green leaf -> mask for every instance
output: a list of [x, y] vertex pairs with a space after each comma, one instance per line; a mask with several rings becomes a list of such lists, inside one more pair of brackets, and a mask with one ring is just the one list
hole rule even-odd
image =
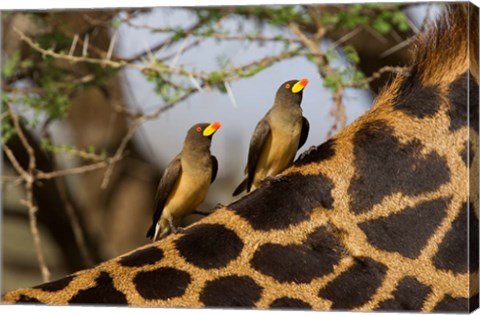
[[338, 23], [339, 21], [339, 16], [334, 14], [322, 14], [319, 19], [321, 24], [324, 26], [334, 25]]
[[52, 145], [48, 138], [41, 138], [40, 141], [40, 145], [42, 149], [46, 151], [51, 149]]
[[11, 123], [11, 121], [6, 119], [4, 119], [1, 124], [1, 140], [2, 144], [5, 144], [10, 138], [16, 134], [16, 130]]
[[337, 51], [336, 53], [335, 49], [328, 49], [325, 54], [326, 57], [328, 62], [330, 62], [336, 60], [338, 58]]
[[324, 87], [333, 91], [336, 91], [340, 83], [339, 78], [337, 75], [328, 75], [330, 76], [326, 76], [323, 81], [323, 85]]
[[231, 64], [231, 60], [228, 55], [222, 54], [218, 56], [217, 56], [216, 60], [219, 67], [220, 68], [226, 68]]
[[373, 25], [372, 25], [375, 30], [382, 34], [386, 34], [390, 32], [392, 30], [392, 26], [382, 18], [377, 18], [373, 23]]
[[397, 26], [399, 30], [404, 32], [409, 30], [410, 28], [410, 26], [408, 22], [408, 19], [404, 13], [399, 11], [400, 12], [394, 12], [392, 16], [392, 22], [397, 25]]
[[33, 64], [33, 60], [29, 59], [25, 59], [27, 60], [22, 60], [19, 66], [20, 68], [25, 69], [33, 67], [34, 63]]
[[12, 101], [12, 100], [9, 94], [2, 92], [1, 95], [1, 99], [2, 103], [8, 103]]
[[178, 41], [182, 39], [187, 35], [185, 31], [181, 29], [180, 29], [178, 30], [174, 33], [174, 34], [171, 39], [172, 42], [174, 42]]
[[118, 19], [114, 19], [112, 22], [112, 27], [117, 28], [119, 28], [121, 25], [121, 21]]
[[6, 60], [2, 68], [2, 75], [3, 75], [5, 79], [7, 79], [13, 76], [19, 64], [20, 58], [20, 52], [16, 51]]
[[208, 81], [210, 82], [214, 82], [223, 81], [225, 74], [223, 71], [214, 71], [210, 73], [209, 73], [208, 77]]
[[343, 49], [344, 49], [345, 55], [347, 59], [348, 60], [352, 63], [354, 64], [358, 64], [360, 62], [360, 58], [357, 52], [354, 47], [350, 45], [346, 45]]

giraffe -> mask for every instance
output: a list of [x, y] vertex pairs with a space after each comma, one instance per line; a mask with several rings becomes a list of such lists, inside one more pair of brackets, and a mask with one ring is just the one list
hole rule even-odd
[[478, 192], [478, 133], [478, 9], [467, 3], [450, 5], [445, 15], [432, 28], [418, 35], [409, 74], [399, 75], [379, 95], [369, 111], [328, 141], [303, 153], [292, 166], [279, 175], [269, 179], [256, 190], [211, 214], [178, 233], [57, 281], [5, 293], [3, 303], [98, 304], [173, 307], [194, 307], [290, 308], [322, 310], [359, 310], [471, 311], [478, 306]]

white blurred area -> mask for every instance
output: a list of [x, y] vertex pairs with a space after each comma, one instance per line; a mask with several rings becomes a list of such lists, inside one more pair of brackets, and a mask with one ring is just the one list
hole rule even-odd
[[[250, 138], [257, 123], [272, 105], [277, 88], [286, 80], [308, 78], [309, 83], [304, 91], [302, 105], [304, 116], [310, 121], [310, 132], [306, 144], [300, 149], [299, 154], [313, 145], [318, 145], [327, 140], [326, 136], [334, 121], [329, 113], [333, 104], [331, 92], [322, 87], [322, 80], [315, 66], [304, 57], [297, 57], [286, 61], [281, 61], [252, 77], [239, 80], [231, 83], [234, 100], [226, 93], [216, 91], [205, 91], [197, 93], [161, 115], [158, 119], [146, 122], [135, 137], [147, 157], [162, 170], [173, 157], [181, 150], [186, 132], [194, 123], [220, 121], [222, 125], [221, 129], [214, 135], [211, 150], [219, 162], [219, 169], [216, 181], [212, 185], [206, 200], [199, 210], [207, 210], [219, 203], [227, 203], [232, 201], [231, 193], [243, 178]], [[231, 66], [237, 67], [255, 60], [280, 53], [284, 44], [275, 42], [254, 43], [247, 41], [219, 41], [212, 39], [207, 39], [197, 46], [177, 56], [175, 65], [183, 64], [188, 69], [210, 71], [219, 69], [218, 57], [231, 59]], [[126, 101], [132, 109], [151, 112], [164, 105], [160, 97], [154, 92], [154, 84], [147, 81], [140, 72], [128, 69], [124, 74]], [[135, 28], [123, 23], [116, 31], [118, 36], [117, 53], [123, 56], [131, 56], [157, 44], [166, 38], [165, 34], [153, 33], [148, 29]], [[194, 14], [184, 9], [157, 8], [130, 21], [132, 25], [147, 25], [154, 28], [169, 27], [180, 27], [187, 28], [194, 23], [196, 18]], [[369, 91], [347, 89], [343, 98], [347, 115], [347, 124], [353, 121], [370, 107], [373, 98]], [[264, 36], [275, 36], [279, 30], [266, 26], [259, 28], [259, 24], [252, 21], [241, 23], [245, 19], [229, 18], [223, 22], [221, 28], [215, 31], [222, 32], [227, 29], [234, 33], [245, 34], [261, 31]], [[186, 38], [187, 43], [180, 42], [170, 51], [160, 51], [157, 56], [167, 55], [178, 52], [181, 47], [195, 38]], [[327, 48], [330, 43], [321, 43]]]

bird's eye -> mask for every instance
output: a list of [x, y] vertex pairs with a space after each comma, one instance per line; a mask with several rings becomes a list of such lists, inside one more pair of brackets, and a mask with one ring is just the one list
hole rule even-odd
[[290, 87], [291, 87], [289, 83], [288, 82], [285, 86], [286, 89], [290, 89]]
[[199, 125], [196, 129], [197, 132], [201, 132], [202, 130], [202, 129]]

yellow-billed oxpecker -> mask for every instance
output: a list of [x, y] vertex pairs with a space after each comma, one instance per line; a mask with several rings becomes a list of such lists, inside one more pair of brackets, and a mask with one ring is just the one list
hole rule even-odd
[[159, 184], [157, 191], [155, 203], [155, 212], [153, 216], [153, 222], [147, 233], [147, 237], [155, 241], [162, 238], [171, 232], [175, 232], [183, 217], [192, 213], [204, 200], [206, 196], [210, 185], [215, 179], [217, 173], [218, 167], [217, 159], [210, 152], [210, 148], [213, 134], [220, 128], [221, 124], [218, 121], [210, 124], [206, 123], [200, 123], [195, 125], [188, 130], [184, 143], [182, 151], [171, 161], [164, 172]]
[[247, 164], [245, 169], [246, 177], [234, 191], [233, 196], [240, 194], [244, 190], [249, 191], [258, 187], [262, 181], [268, 176], [274, 176], [288, 167], [292, 163], [297, 151], [307, 140], [309, 129], [309, 125], [308, 121], [302, 114], [301, 103], [304, 89], [308, 82], [307, 78], [300, 80], [291, 80], [284, 83], [277, 90], [273, 106], [258, 123], [255, 129], [249, 145], [248, 159]]

